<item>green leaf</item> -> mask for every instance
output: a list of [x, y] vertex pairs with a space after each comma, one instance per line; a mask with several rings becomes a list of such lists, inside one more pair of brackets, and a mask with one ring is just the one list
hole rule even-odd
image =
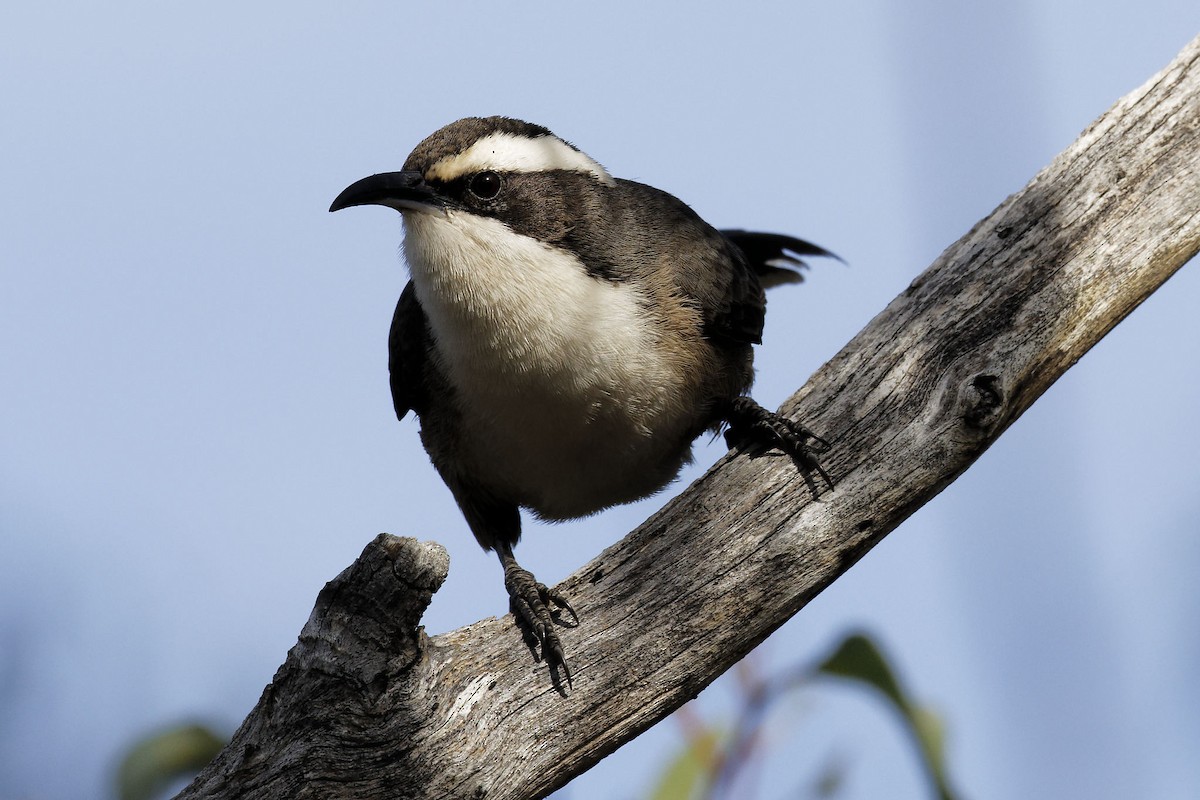
[[847, 637], [833, 654], [826, 659], [818, 668], [819, 672], [863, 682], [881, 692], [907, 715], [907, 705], [904, 695], [892, 670], [876, 645], [867, 636], [860, 634], [854, 634]]
[[[945, 734], [944, 725], [940, 717], [929, 708], [922, 706], [917, 706], [912, 709], [912, 725], [934, 775], [940, 777], [939, 783], [945, 784], [945, 761], [944, 750]], [[953, 796], [945, 789], [940, 796], [947, 797]]]
[[854, 634], [847, 637], [835, 651], [818, 668], [818, 672], [859, 682], [876, 690], [889, 700], [899, 713], [909, 732], [913, 737], [931, 782], [941, 800], [954, 800], [955, 795], [949, 786], [944, 759], [944, 727], [939, 717], [930, 710], [915, 703], [902, 688], [893, 670], [880, 650], [869, 637], [861, 634]]
[[662, 775], [650, 796], [650, 800], [687, 800], [696, 796], [708, 783], [712, 776], [721, 734], [714, 728], [705, 727], [690, 737], [685, 747], [670, 763]]
[[118, 796], [122, 800], [151, 800], [175, 779], [196, 773], [211, 761], [225, 744], [225, 740], [206, 727], [194, 723], [175, 727], [144, 738], [134, 744], [122, 760], [118, 768], [117, 783]]

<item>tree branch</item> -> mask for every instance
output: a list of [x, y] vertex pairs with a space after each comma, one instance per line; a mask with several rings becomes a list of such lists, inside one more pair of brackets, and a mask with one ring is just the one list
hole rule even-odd
[[1163, 72], [1117, 103], [1035, 178], [945, 252], [794, 396], [784, 407], [835, 442], [822, 461], [839, 483], [816, 503], [789, 459], [731, 454], [634, 532], [580, 569], [560, 587], [580, 612], [581, 626], [560, 631], [575, 677], [568, 694], [531, 655], [509, 617], [488, 619], [430, 639], [416, 625], [447, 572], [448, 560], [440, 546], [380, 535], [357, 562], [324, 588], [300, 639], [231, 743], [180, 797], [531, 798], [548, 794], [685, 703], [769, 635], [912, 513], [957, 477], [1073, 363], [1200, 249], [1200, 37]]

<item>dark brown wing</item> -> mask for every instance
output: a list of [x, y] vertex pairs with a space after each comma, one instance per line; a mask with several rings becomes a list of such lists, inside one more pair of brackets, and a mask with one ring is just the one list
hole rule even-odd
[[765, 310], [765, 297], [759, 281], [741, 249], [733, 241], [702, 220], [689, 206], [670, 194], [644, 184], [617, 179], [618, 190], [603, 197], [608, 213], [592, 215], [572, 236], [584, 262], [618, 265], [605, 276], [617, 281], [635, 278], [630, 272], [643, 272], [636, 278], [649, 281], [660, 279], [679, 290], [701, 313], [704, 336], [722, 344], [737, 347], [761, 342]]
[[713, 307], [704, 331], [712, 338], [735, 344], [761, 344], [765, 314], [765, 289], [784, 284], [803, 281], [801, 270], [808, 266], [799, 256], [806, 255], [838, 258], [833, 253], [804, 240], [780, 234], [743, 231], [738, 228], [718, 231], [729, 253], [728, 290], [722, 302]]
[[725, 237], [719, 237], [720, 241], [710, 243], [718, 245], [711, 250], [720, 258], [722, 263], [713, 265], [722, 276], [725, 286], [723, 296], [706, 305], [704, 332], [708, 338], [730, 345], [748, 345], [761, 343], [765, 320], [766, 300], [762, 284], [748, 263], [743, 252]]
[[416, 297], [411, 280], [403, 290], [397, 304], [391, 325], [388, 342], [388, 361], [390, 385], [395, 411], [398, 419], [403, 419], [410, 410], [421, 415], [427, 407], [428, 401], [427, 382], [424, 375], [429, 357], [430, 334], [426, 316]]

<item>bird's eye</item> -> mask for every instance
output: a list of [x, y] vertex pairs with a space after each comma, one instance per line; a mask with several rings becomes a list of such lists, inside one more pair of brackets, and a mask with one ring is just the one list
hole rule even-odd
[[490, 171], [484, 171], [475, 175], [470, 179], [469, 186], [470, 191], [477, 197], [484, 200], [489, 200], [494, 198], [499, 194], [501, 187], [501, 178], [497, 173]]

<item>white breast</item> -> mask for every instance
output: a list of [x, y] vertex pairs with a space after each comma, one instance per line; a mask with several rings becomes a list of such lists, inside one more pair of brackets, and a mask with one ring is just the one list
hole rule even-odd
[[457, 389], [464, 418], [463, 455], [471, 473], [547, 518], [572, 518], [648, 494], [670, 481], [690, 452], [678, 452], [680, 438], [693, 426], [694, 404], [684, 387], [691, 383], [681, 366], [658, 346], [660, 332], [639, 304], [643, 299], [632, 284], [603, 282], [588, 275], [574, 255], [512, 231], [502, 223], [463, 212], [405, 214], [405, 251], [419, 300], [429, 318], [445, 372]]

